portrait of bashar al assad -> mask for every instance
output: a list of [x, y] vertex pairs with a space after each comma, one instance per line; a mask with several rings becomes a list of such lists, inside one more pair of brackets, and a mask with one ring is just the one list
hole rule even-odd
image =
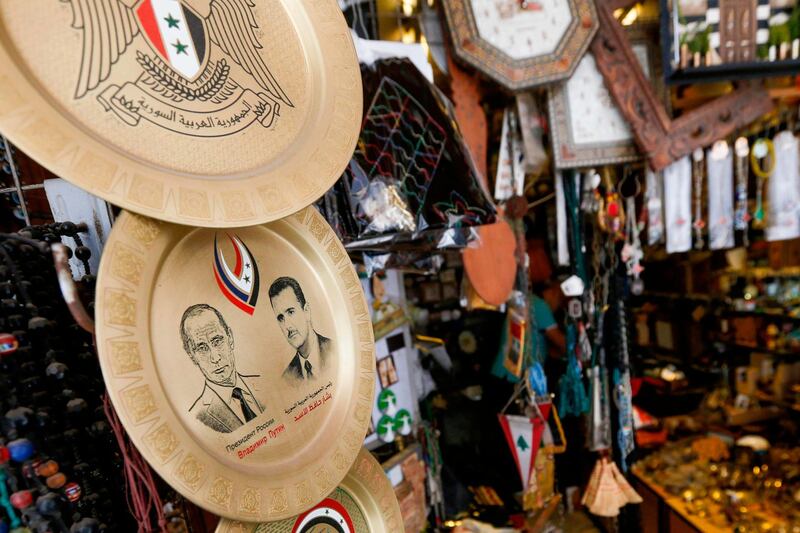
[[312, 314], [310, 306], [300, 285], [293, 277], [282, 277], [275, 280], [270, 287], [269, 295], [275, 318], [286, 340], [295, 353], [282, 375], [285, 379], [294, 381], [311, 380], [317, 378], [328, 362], [334, 351], [334, 345], [333, 341], [314, 330], [312, 323]]
[[260, 396], [265, 390], [260, 382], [260, 376], [242, 374], [236, 369], [235, 346], [233, 333], [220, 312], [215, 308], [205, 304], [197, 304], [185, 309], [180, 324], [180, 333], [185, 351], [205, 377], [202, 391], [189, 409], [189, 413], [208, 427], [218, 432], [229, 433], [245, 425], [266, 410]]

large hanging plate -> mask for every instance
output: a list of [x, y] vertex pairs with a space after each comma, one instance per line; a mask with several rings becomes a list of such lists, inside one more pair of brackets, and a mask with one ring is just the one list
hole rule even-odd
[[246, 523], [223, 519], [216, 529], [216, 533], [310, 533], [321, 531], [336, 533], [394, 533], [402, 531], [402, 516], [393, 488], [380, 465], [366, 449], [362, 449], [355, 463], [341, 485], [322, 501], [307, 511], [295, 517], [276, 522], [266, 523]]
[[97, 283], [96, 314], [97, 344], [102, 370], [111, 399], [132, 441], [162, 478], [190, 500], [215, 514], [244, 521], [274, 521], [297, 515], [325, 497], [341, 482], [358, 454], [370, 421], [375, 374], [372, 328], [361, 285], [343, 247], [323, 218], [311, 207], [283, 220], [228, 232], [169, 224], [125, 212], [117, 221], [104, 251]]
[[360, 72], [350, 35], [337, 0], [27, 0], [0, 3], [0, 131], [52, 172], [126, 209], [162, 220], [204, 227], [238, 227], [268, 222], [291, 214], [315, 201], [336, 181], [351, 157], [359, 131], [362, 106]]

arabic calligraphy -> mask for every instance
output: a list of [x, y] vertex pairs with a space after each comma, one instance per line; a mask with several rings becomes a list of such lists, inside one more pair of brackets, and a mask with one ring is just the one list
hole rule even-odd
[[108, 111], [112, 110], [132, 125], [137, 125], [141, 118], [175, 132], [199, 137], [215, 137], [227, 135], [240, 131], [256, 121], [261, 122], [265, 127], [269, 127], [275, 115], [275, 109], [268, 101], [268, 96], [256, 93], [248, 89], [238, 88], [238, 95], [224, 107], [213, 111], [198, 111], [175, 107], [173, 103], [166, 103], [155, 97], [146, 88], [139, 85], [128, 83], [121, 87], [111, 86], [98, 97]]
[[292, 406], [284, 410], [285, 414], [289, 415], [298, 410], [297, 414], [293, 415], [295, 421], [298, 421], [308, 414], [326, 403], [332, 399], [332, 392], [328, 391], [334, 386], [331, 381], [327, 385], [320, 387], [316, 390], [308, 394], [300, 400], [294, 402]]

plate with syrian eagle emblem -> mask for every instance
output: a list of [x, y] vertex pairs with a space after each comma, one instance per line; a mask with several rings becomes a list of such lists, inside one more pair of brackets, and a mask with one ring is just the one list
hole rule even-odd
[[101, 260], [96, 291], [96, 335], [99, 359], [108, 393], [123, 425], [138, 450], [165, 481], [191, 501], [217, 515], [248, 522], [283, 520], [304, 512], [331, 493], [345, 477], [361, 449], [370, 422], [376, 377], [372, 326], [361, 283], [340, 241], [322, 216], [311, 206], [278, 221], [235, 229], [201, 228], [165, 222], [124, 211], [115, 223]]
[[313, 203], [338, 179], [350, 159], [358, 137], [362, 112], [362, 92], [359, 66], [348, 27], [336, 0], [30, 0], [0, 3], [0, 133], [55, 174], [121, 207], [160, 220], [202, 227], [239, 227], [277, 220]]
[[222, 519], [214, 533], [396, 533], [404, 530], [400, 508], [393, 488], [382, 468], [368, 450], [362, 449], [350, 471], [341, 484], [327, 497], [306, 511], [288, 519], [265, 523], [251, 523]]

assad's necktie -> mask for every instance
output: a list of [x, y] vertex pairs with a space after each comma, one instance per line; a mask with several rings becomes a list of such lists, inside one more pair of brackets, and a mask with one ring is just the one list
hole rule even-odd
[[241, 406], [242, 413], [247, 423], [256, 417], [256, 415], [250, 407], [246, 401], [243, 394], [243, 389], [236, 387], [233, 390], [232, 396], [238, 400]]
[[304, 364], [304, 366], [306, 373], [306, 378], [313, 378], [312, 367], [311, 363], [307, 360], [306, 360]]

